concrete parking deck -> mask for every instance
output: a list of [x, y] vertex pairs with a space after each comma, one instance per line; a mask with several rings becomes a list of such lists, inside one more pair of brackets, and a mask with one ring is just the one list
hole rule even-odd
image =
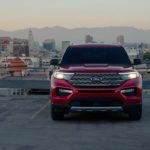
[[52, 121], [50, 116], [49, 101], [49, 96], [15, 96], [7, 97], [1, 96], [0, 99], [0, 150], [78, 150], [135, 150], [150, 150], [150, 129], [150, 100], [149, 95], [144, 94], [143, 101], [143, 118], [139, 121], [129, 121], [126, 116], [118, 114], [113, 115], [104, 113], [96, 114], [72, 114], [67, 116], [66, 120], [62, 121]]

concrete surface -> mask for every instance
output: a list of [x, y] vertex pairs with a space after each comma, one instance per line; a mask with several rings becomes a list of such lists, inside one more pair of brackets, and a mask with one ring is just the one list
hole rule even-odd
[[108, 114], [104, 113], [96, 114], [72, 114], [66, 117], [66, 120], [62, 121], [52, 121], [50, 117], [49, 100], [49, 96], [13, 96], [9, 97], [3, 96], [0, 97], [0, 150], [150, 150], [150, 99], [149, 95], [144, 94], [143, 101], [143, 118], [139, 121], [129, 121], [125, 115], [121, 114]]
[[[36, 79], [31, 78], [33, 79], [29, 78], [31, 79], [27, 78], [25, 79], [23, 78], [8, 78], [10, 79], [0, 80], [0, 88], [21, 88], [28, 89], [33, 88], [48, 89], [50, 88], [50, 80], [46, 80], [46, 79], [43, 80], [39, 79], [41, 80], [34, 78]], [[143, 88], [146, 89], [150, 89], [150, 80], [143, 80]]]

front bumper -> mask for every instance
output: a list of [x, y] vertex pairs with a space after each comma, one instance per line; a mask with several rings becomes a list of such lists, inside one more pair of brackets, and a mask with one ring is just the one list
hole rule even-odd
[[[122, 104], [118, 105], [112, 104], [108, 105], [104, 104], [96, 105], [96, 107], [104, 107], [119, 107], [123, 108], [124, 106], [131, 105], [138, 105], [142, 103], [142, 82], [141, 78], [137, 78], [130, 80], [127, 81], [123, 84], [118, 87], [112, 88], [88, 88], [76, 88], [71, 85], [71, 84], [64, 80], [61, 80], [52, 78], [51, 83], [51, 94], [52, 100], [51, 98], [52, 104], [65, 105], [69, 105], [69, 107], [71, 103], [80, 99], [84, 104], [84, 100], [88, 101], [90, 99], [101, 101], [102, 100], [106, 101], [109, 100], [116, 100]], [[121, 92], [121, 91], [125, 89], [136, 89], [136, 91], [135, 95], [129, 96], [126, 95]], [[58, 93], [58, 89], [63, 89], [72, 91], [69, 94], [60, 96]], [[88, 107], [93, 107], [94, 109], [95, 103], [91, 106], [89, 105], [91, 104], [85, 105], [81, 105], [81, 107], [86, 107], [84, 108], [81, 109], [88, 109], [90, 108]], [[73, 107], [80, 107], [80, 105], [73, 105], [75, 106], [70, 106]], [[71, 109], [74, 110], [74, 108]]]
[[66, 114], [70, 112], [128, 112], [137, 108], [142, 107], [142, 104], [130, 105], [125, 105], [121, 107], [122, 106], [110, 107], [74, 107], [73, 105], [73, 107], [67, 104], [64, 105], [60, 104], [51, 104], [55, 107], [55, 111], [62, 112], [62, 113], [66, 113]]

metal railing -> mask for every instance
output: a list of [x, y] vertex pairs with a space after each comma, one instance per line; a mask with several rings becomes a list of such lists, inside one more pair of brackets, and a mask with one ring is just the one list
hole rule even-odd
[[50, 85], [49, 76], [49, 72], [47, 67], [29, 67], [24, 70], [25, 71], [23, 75], [21, 72], [22, 71], [19, 71], [13, 74], [8, 70], [13, 67], [0, 67], [0, 95], [20, 95], [37, 94], [49, 94]]
[[[12, 78], [16, 79], [21, 77], [23, 79], [29, 79], [46, 80], [48, 77], [48, 67], [30, 67], [23, 69], [22, 70], [20, 66], [16, 67], [18, 66], [15, 67], [10, 67], [0, 66], [0, 79], [7, 79], [5, 78], [14, 79]], [[12, 69], [13, 69], [15, 68], [16, 71], [12, 71]]]
[[[44, 93], [49, 94], [50, 85], [49, 72], [48, 68], [46, 67], [41, 67], [35, 68], [33, 67], [27, 68], [27, 75], [26, 73], [23, 77], [20, 73], [20, 75], [11, 76], [10, 72], [8, 71], [8, 67], [0, 67], [0, 95], [25, 95], [31, 93], [40, 93], [40, 94]], [[143, 87], [147, 89], [150, 89], [150, 68], [141, 68], [137, 70], [141, 73], [141, 74], [143, 78]]]

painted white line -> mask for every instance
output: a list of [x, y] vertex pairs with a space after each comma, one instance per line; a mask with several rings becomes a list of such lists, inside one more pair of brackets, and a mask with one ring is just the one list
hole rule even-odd
[[31, 119], [35, 119], [46, 107], [50, 104], [50, 100], [49, 102], [42, 106], [39, 110], [34, 113], [33, 114], [31, 118]]

